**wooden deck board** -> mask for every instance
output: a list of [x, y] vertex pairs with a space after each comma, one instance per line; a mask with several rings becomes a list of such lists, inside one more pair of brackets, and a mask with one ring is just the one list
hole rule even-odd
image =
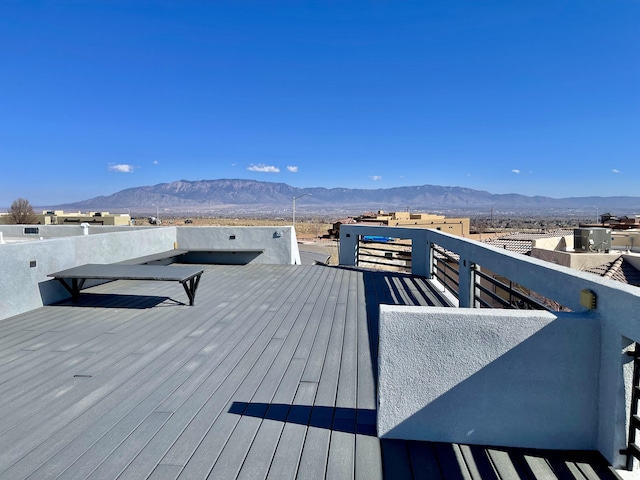
[[408, 444], [409, 453], [413, 478], [419, 480], [444, 480], [437, 460], [432, 443], [411, 441]]
[[460, 445], [378, 440], [375, 433], [378, 304], [432, 305], [443, 299], [422, 279], [401, 274], [368, 272], [318, 266], [249, 265], [245, 266], [207, 266], [200, 285], [197, 304], [190, 308], [177, 301], [185, 294], [179, 283], [120, 281], [90, 287], [77, 305], [63, 302], [0, 321], [0, 479], [35, 478], [263, 478], [343, 478], [380, 479], [386, 471], [389, 478], [446, 478], [565, 478], [614, 478], [604, 462], [588, 454], [547, 453]]
[[270, 465], [267, 478], [272, 479], [295, 478], [298, 471], [298, 467], [303, 444], [306, 436], [311, 413], [311, 406], [315, 397], [317, 387], [317, 383], [313, 382], [304, 382], [300, 381], [295, 397], [287, 415], [281, 437]]
[[[9, 402], [0, 407], [0, 412], [11, 412], [10, 424], [3, 422], [5, 427], [2, 432], [10, 425], [16, 425], [20, 422], [32, 423], [35, 429], [42, 423], [43, 418], [54, 418], [62, 412], [68, 410], [69, 406], [81, 401], [89, 393], [93, 394], [94, 401], [99, 401], [99, 396], [113, 388], [117, 388], [119, 382], [134, 372], [140, 365], [136, 362], [127, 362], [122, 363], [129, 351], [126, 347], [122, 350], [119, 346], [133, 345], [137, 349], [144, 345], [153, 345], [149, 359], [154, 359], [155, 351], [160, 352], [172, 344], [176, 340], [168, 340], [161, 329], [155, 329], [153, 341], [141, 339], [134, 339], [120, 343], [108, 350], [104, 356], [93, 358], [84, 365], [78, 365], [77, 371], [82, 375], [89, 375], [93, 378], [88, 381], [85, 376], [78, 378], [68, 374], [62, 383], [58, 377], [51, 378], [37, 389], [31, 392], [28, 397]], [[102, 384], [103, 389], [94, 392], [94, 384], [104, 377], [108, 379], [107, 383]], [[11, 435], [4, 435], [0, 441], [0, 446], [4, 447], [5, 438], [9, 443]], [[40, 410], [45, 410], [44, 417], [36, 415]], [[54, 408], [49, 407], [53, 402]]]
[[[261, 378], [263, 363], [257, 363], [262, 351], [270, 343], [270, 337], [277, 328], [278, 324], [256, 322], [257, 326], [249, 333], [242, 338], [247, 345], [246, 349], [237, 348], [230, 352], [216, 369], [216, 375], [211, 375], [185, 402], [175, 413], [171, 420], [177, 422], [184, 422], [188, 420], [188, 424], [163, 459], [162, 463], [185, 466], [201, 442], [211, 428], [212, 424], [224, 410], [231, 398], [239, 389], [247, 375], [253, 374], [257, 379]], [[244, 383], [246, 389], [256, 388], [257, 384]], [[242, 389], [238, 395], [242, 395]]]

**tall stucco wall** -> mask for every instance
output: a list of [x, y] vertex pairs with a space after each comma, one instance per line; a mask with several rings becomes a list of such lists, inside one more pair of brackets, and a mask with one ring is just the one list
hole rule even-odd
[[191, 227], [177, 227], [177, 240], [179, 249], [193, 250], [202, 249], [235, 250], [260, 249], [265, 252], [250, 259], [250, 263], [273, 264], [294, 264], [295, 254], [292, 250], [298, 246], [295, 240], [295, 234], [292, 227], [283, 226], [269, 227]]
[[58, 282], [47, 277], [48, 274], [86, 263], [110, 263], [169, 250], [173, 248], [176, 236], [175, 227], [140, 229], [121, 232], [106, 233], [101, 235], [78, 236], [37, 241], [0, 245], [0, 320], [68, 297], [68, 293]]
[[596, 318], [583, 315], [565, 314], [558, 316], [546, 312], [387, 306], [381, 305], [380, 317], [378, 434], [382, 437], [464, 443], [560, 449], [595, 449], [597, 441], [598, 417], [599, 326]]

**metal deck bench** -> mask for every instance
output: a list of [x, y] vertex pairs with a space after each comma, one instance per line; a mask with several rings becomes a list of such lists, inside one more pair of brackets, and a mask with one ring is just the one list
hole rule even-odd
[[80, 291], [83, 287], [86, 280], [90, 279], [107, 280], [136, 280], [159, 281], [177, 281], [182, 284], [189, 299], [189, 304], [194, 305], [196, 291], [202, 274], [204, 270], [202, 267], [182, 266], [147, 265], [99, 264], [87, 264], [47, 275], [59, 281], [72, 296], [74, 300], [78, 298]]

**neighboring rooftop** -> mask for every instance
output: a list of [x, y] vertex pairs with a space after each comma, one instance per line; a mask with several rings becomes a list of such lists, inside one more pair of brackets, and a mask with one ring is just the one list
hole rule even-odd
[[630, 261], [626, 260], [624, 255], [620, 255], [617, 259], [595, 267], [590, 268], [585, 271], [599, 275], [602, 277], [608, 278], [627, 284], [640, 287], [640, 272]]
[[489, 239], [484, 241], [484, 243], [500, 248], [517, 253], [528, 255], [531, 253], [533, 242], [538, 239], [547, 238], [551, 238], [569, 236], [573, 236], [573, 230], [554, 230], [552, 231], [537, 233], [512, 233]]
[[[34, 214], [35, 225], [71, 225], [85, 223], [93, 225], [112, 225], [116, 226], [131, 225], [131, 220], [130, 214], [114, 214], [107, 212], [89, 212], [85, 213], [79, 212], [65, 212], [61, 210], [45, 210], [40, 214]], [[13, 224], [8, 214], [0, 214], [0, 224]]]

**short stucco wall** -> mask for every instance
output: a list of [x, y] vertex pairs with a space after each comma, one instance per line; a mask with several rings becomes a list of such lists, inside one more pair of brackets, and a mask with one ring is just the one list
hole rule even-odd
[[[77, 225], [0, 225], [0, 230], [3, 234], [5, 241], [10, 242], [15, 240], [22, 241], [59, 238], [75, 236], [80, 236], [84, 234], [83, 228]], [[87, 231], [89, 235], [93, 235], [125, 231], [138, 230], [153, 230], [160, 227], [144, 226], [137, 227], [125, 226], [114, 226], [90, 225]], [[25, 228], [31, 229], [35, 228], [39, 229], [37, 234], [25, 234]]]
[[48, 278], [48, 274], [87, 263], [113, 263], [141, 256], [162, 252], [173, 249], [176, 235], [175, 227], [138, 229], [121, 232], [106, 233], [102, 235], [77, 236], [37, 241], [0, 245], [0, 319], [19, 314], [68, 297], [68, 292], [55, 280]]
[[567, 236], [554, 237], [534, 239], [532, 241], [532, 247], [535, 248], [549, 250], [555, 250], [564, 251], [568, 249], [573, 250], [574, 246], [574, 238], [572, 234]]
[[577, 270], [585, 270], [611, 262], [617, 259], [621, 253], [584, 253], [557, 251], [537, 248], [532, 248], [531, 255], [532, 258], [540, 259], [554, 264], [568, 267]]
[[576, 314], [557, 316], [547, 312], [384, 306], [380, 306], [378, 433], [380, 437], [474, 444], [556, 449], [596, 449], [598, 416], [599, 327], [596, 318]]
[[[281, 226], [273, 227], [194, 227], [177, 227], [177, 244], [179, 249], [194, 250], [204, 250], [208, 249], [224, 251], [259, 250], [265, 250], [261, 254], [251, 257], [246, 257], [249, 261], [244, 263], [277, 264], [292, 264], [299, 263], [299, 256], [295, 234], [292, 227]], [[230, 262], [233, 254], [228, 253]], [[295, 261], [297, 255], [298, 262]]]

